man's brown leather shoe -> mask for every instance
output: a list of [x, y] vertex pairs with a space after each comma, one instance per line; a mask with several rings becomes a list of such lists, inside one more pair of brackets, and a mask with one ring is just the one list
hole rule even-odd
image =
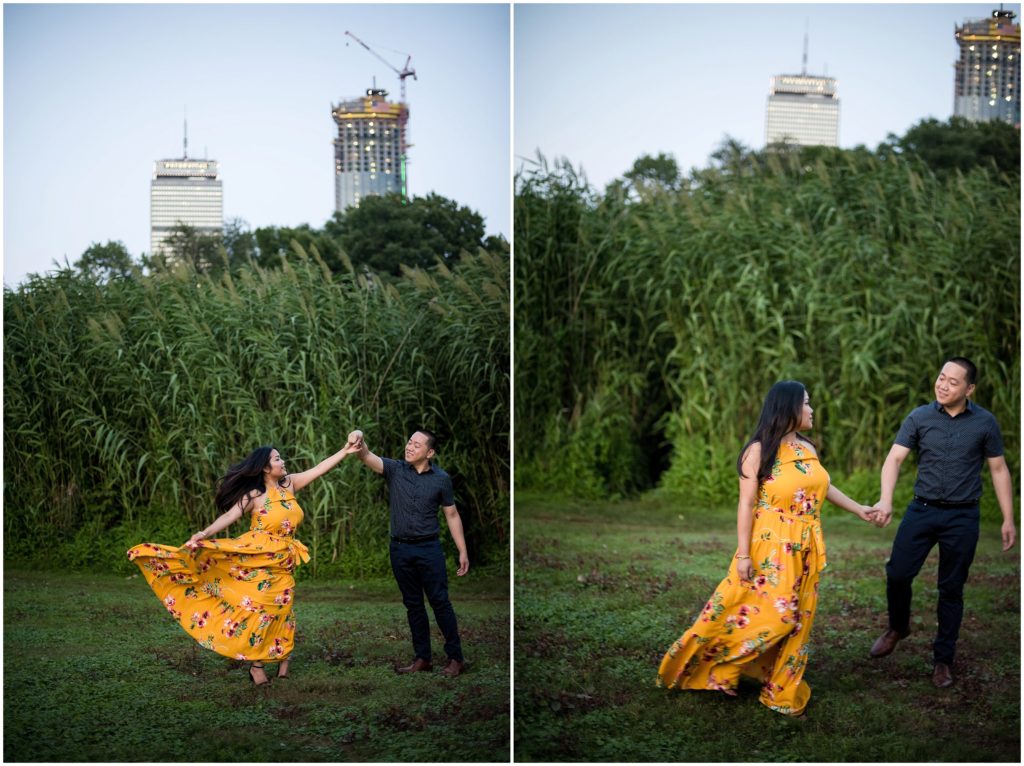
[[442, 675], [453, 678], [458, 676], [463, 670], [465, 666], [465, 662], [452, 659], [441, 672]]
[[898, 632], [892, 629], [887, 629], [874, 643], [871, 648], [869, 653], [871, 658], [880, 658], [891, 654], [898, 642], [909, 635], [909, 631], [904, 633]]
[[409, 666], [403, 667], [396, 667], [394, 672], [401, 674], [405, 674], [432, 670], [432, 664], [424, 659], [417, 657]]
[[933, 684], [938, 688], [945, 688], [951, 686], [954, 682], [951, 668], [948, 664], [942, 663], [935, 663], [933, 675]]

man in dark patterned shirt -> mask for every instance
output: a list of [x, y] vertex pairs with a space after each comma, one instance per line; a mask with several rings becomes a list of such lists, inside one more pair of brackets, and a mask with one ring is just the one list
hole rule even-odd
[[1016, 537], [1010, 472], [1004, 459], [1001, 432], [993, 415], [968, 399], [974, 393], [977, 374], [976, 366], [964, 357], [953, 357], [944, 364], [934, 386], [936, 401], [913, 410], [901, 426], [881, 471], [881, 497], [876, 506], [876, 520], [885, 526], [891, 521], [893, 493], [902, 463], [912, 450], [918, 452], [918, 471], [914, 489], [915, 494], [899, 526], [886, 567], [889, 628], [872, 645], [869, 656], [877, 659], [891, 653], [899, 641], [909, 635], [912, 583], [936, 542], [939, 546], [938, 587], [938, 630], [933, 646], [933, 682], [939, 689], [953, 684], [952, 666], [963, 613], [963, 590], [973, 558], [979, 534], [979, 501], [982, 490], [980, 473], [983, 462], [988, 463], [995, 492], [1003, 517], [1001, 532], [1004, 552], [1014, 546]]
[[442, 507], [448, 527], [459, 553], [459, 565], [456, 574], [461, 577], [468, 572], [469, 562], [460, 515], [455, 505], [451, 480], [447, 473], [430, 461], [435, 456], [436, 438], [426, 430], [416, 431], [407, 441], [403, 461], [380, 457], [367, 450], [361, 430], [349, 434], [348, 442], [362, 448], [357, 454], [362, 462], [384, 478], [389, 488], [390, 526], [391, 532], [390, 561], [406, 607], [415, 655], [411, 665], [395, 669], [401, 674], [432, 670], [429, 622], [424, 603], [425, 593], [444, 638], [448, 661], [441, 673], [452, 678], [458, 676], [465, 666], [454, 609], [449, 600], [446, 564], [439, 537], [438, 506]]

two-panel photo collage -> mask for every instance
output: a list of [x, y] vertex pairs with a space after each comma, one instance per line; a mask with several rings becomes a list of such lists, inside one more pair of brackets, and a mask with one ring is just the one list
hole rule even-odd
[[115, 3], [3, 4], [3, 761], [15, 763], [1020, 763], [1021, 693], [1021, 89], [1020, 3]]

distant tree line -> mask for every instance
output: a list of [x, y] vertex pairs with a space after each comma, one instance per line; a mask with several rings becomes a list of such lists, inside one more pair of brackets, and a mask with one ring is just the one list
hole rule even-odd
[[73, 265], [80, 274], [101, 281], [158, 272], [184, 261], [201, 273], [216, 275], [223, 272], [235, 273], [254, 264], [263, 268], [279, 268], [285, 260], [295, 257], [295, 243], [308, 252], [315, 251], [333, 273], [338, 274], [353, 269], [387, 278], [400, 276], [402, 268], [426, 268], [440, 263], [455, 265], [461, 252], [475, 253], [481, 248], [497, 254], [508, 249], [503, 237], [486, 236], [482, 215], [450, 199], [434, 193], [404, 201], [399, 195], [367, 197], [358, 207], [335, 213], [319, 230], [305, 223], [295, 227], [270, 226], [251, 229], [243, 219], [228, 219], [220, 235], [208, 235], [182, 223], [174, 231], [164, 252], [144, 254], [137, 261], [120, 240], [92, 244]]
[[903, 137], [890, 133], [874, 152], [862, 145], [846, 150], [820, 146], [805, 147], [786, 143], [771, 145], [762, 150], [753, 150], [728, 135], [710, 156], [709, 167], [702, 170], [694, 169], [689, 177], [684, 176], [671, 154], [642, 155], [624, 175], [609, 184], [607, 191], [612, 194], [623, 192], [637, 194], [647, 189], [678, 191], [699, 187], [709, 176], [749, 176], [766, 170], [771, 158], [782, 160], [797, 156], [807, 164], [839, 153], [864, 159], [872, 156], [882, 160], [897, 156], [944, 180], [957, 172], [965, 173], [976, 167], [986, 167], [998, 173], [1019, 177], [1021, 165], [1020, 129], [1003, 122], [972, 122], [960, 117], [954, 117], [946, 122], [928, 118], [911, 127]]

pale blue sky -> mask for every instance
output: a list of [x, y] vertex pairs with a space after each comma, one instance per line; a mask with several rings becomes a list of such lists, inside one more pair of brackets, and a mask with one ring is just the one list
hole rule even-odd
[[398, 99], [398, 76], [343, 33], [349, 29], [401, 69], [409, 52], [419, 80], [407, 80], [410, 114], [409, 190], [414, 195], [441, 194], [482, 213], [488, 233], [510, 236], [510, 8], [505, 5], [39, 5], [4, 5], [4, 284], [14, 287], [27, 273], [48, 271], [54, 259], [75, 261], [92, 242], [123, 241], [135, 258], [149, 249], [149, 190], [154, 160], [181, 156], [183, 111], [187, 105], [190, 156], [207, 156], [220, 162], [225, 218], [242, 217], [252, 226], [309, 224], [318, 228], [332, 215], [334, 202], [331, 103], [362, 94], [374, 78]]
[[[953, 27], [968, 18], [987, 18], [999, 4], [838, 5], [813, 3], [782, 5], [517, 5], [515, 11], [515, 154], [533, 159], [538, 148], [549, 159], [566, 156], [598, 189], [630, 169], [638, 155], [673, 153], [683, 171], [706, 166], [708, 157], [727, 134], [754, 148], [764, 147], [766, 102], [771, 75], [800, 72], [805, 24], [809, 25], [808, 73], [837, 77], [840, 102], [840, 146], [863, 144], [873, 149], [891, 132], [899, 134], [924, 117], [946, 120], [953, 112], [954, 64], [958, 56]], [[1004, 6], [1019, 15], [1019, 3]]]
[[[400, 67], [408, 51], [421, 79], [410, 82], [410, 191], [418, 195], [436, 191], [484, 214], [488, 232], [509, 235], [509, 7], [505, 5], [4, 5], [4, 283], [13, 286], [29, 271], [47, 271], [54, 259], [76, 259], [90, 243], [120, 238], [135, 256], [148, 249], [149, 191], [153, 160], [180, 155], [183, 108], [188, 107], [190, 154], [220, 160], [225, 193], [225, 217], [242, 217], [254, 228], [265, 225], [322, 225], [333, 211], [331, 102], [362, 93], [373, 77], [397, 96], [397, 77], [343, 33], [349, 28]], [[890, 132], [900, 133], [925, 116], [946, 119], [952, 112], [954, 24], [988, 16], [996, 3], [879, 5], [788, 4], [573, 5], [525, 4], [515, 5], [515, 154], [569, 157], [599, 187], [626, 172], [640, 153], [673, 153], [683, 169], [702, 165], [726, 133], [755, 148], [763, 147], [765, 102], [770, 75], [800, 71], [805, 21], [810, 28], [809, 71], [839, 78], [841, 146], [876, 145]]]

